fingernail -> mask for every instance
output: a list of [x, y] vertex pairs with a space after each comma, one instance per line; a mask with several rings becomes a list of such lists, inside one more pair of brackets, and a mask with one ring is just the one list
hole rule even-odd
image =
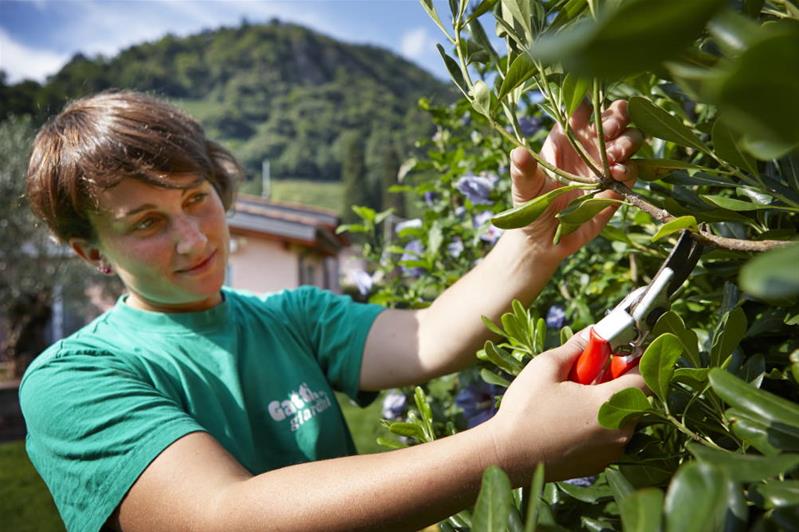
[[588, 340], [589, 338], [589, 333], [590, 327], [588, 327], [579, 332], [579, 336], [584, 340]]

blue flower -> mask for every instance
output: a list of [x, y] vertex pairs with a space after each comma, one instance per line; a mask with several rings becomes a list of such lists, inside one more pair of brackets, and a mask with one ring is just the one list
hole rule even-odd
[[[413, 240], [404, 246], [404, 252], [399, 261], [410, 261], [419, 260], [420, 256], [424, 251], [424, 245], [419, 239]], [[401, 266], [403, 273], [408, 276], [416, 278], [422, 275], [425, 270], [420, 267], [410, 267]]]
[[495, 396], [501, 395], [504, 390], [503, 388], [478, 380], [460, 389], [455, 397], [456, 405], [462, 409], [468, 428], [476, 426], [490, 419], [497, 411]]
[[504, 231], [490, 224], [490, 220], [494, 214], [490, 211], [484, 211], [474, 216], [473, 221], [473, 225], [476, 229], [481, 230], [480, 240], [493, 244], [499, 239], [503, 232]]
[[546, 319], [546, 323], [547, 327], [555, 329], [559, 329], [563, 327], [565, 323], [566, 319], [565, 311], [563, 307], [559, 305], [553, 305], [548, 308]]
[[586, 477], [581, 477], [565, 480], [564, 482], [575, 486], [582, 487], [588, 487], [592, 486], [595, 482], [597, 478], [596, 476], [588, 476]]
[[373, 279], [371, 275], [365, 271], [360, 269], [356, 269], [351, 272], [350, 275], [351, 278], [358, 290], [361, 295], [367, 295], [371, 290], [373, 286]]
[[449, 255], [454, 258], [458, 258], [464, 250], [464, 245], [461, 239], [456, 237], [448, 244], [447, 248]]
[[539, 130], [541, 126], [540, 121], [536, 118], [521, 117], [518, 121], [521, 133], [526, 137], [531, 137]]
[[406, 220], [396, 224], [395, 228], [395, 232], [398, 233], [405, 229], [414, 228], [421, 228], [423, 224], [422, 220], [418, 218]]
[[382, 404], [382, 415], [384, 419], [395, 420], [404, 416], [407, 408], [407, 398], [405, 394], [398, 390], [390, 390], [385, 395]]
[[455, 183], [455, 187], [471, 201], [474, 205], [485, 204], [490, 204], [494, 203], [489, 198], [490, 194], [494, 187], [498, 178], [495, 176], [487, 176], [467, 175], [462, 177]]

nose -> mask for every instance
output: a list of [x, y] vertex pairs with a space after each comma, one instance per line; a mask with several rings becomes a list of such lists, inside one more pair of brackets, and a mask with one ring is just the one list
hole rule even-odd
[[197, 220], [187, 216], [181, 216], [175, 220], [175, 228], [176, 250], [178, 254], [185, 255], [191, 255], [203, 251], [208, 240], [201, 228]]

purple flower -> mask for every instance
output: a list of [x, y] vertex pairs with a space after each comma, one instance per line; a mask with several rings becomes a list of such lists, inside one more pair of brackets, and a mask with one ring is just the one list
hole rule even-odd
[[454, 258], [458, 258], [462, 253], [464, 249], [463, 243], [461, 239], [456, 237], [447, 245], [448, 254]]
[[421, 219], [417, 218], [413, 218], [415, 219], [410, 219], [396, 224], [395, 228], [395, 232], [398, 233], [405, 229], [414, 228], [421, 228], [423, 224]]
[[438, 199], [438, 194], [434, 192], [430, 191], [426, 192], [425, 192], [423, 196], [425, 204], [429, 207], [433, 207], [434, 206], [434, 202]]
[[[480, 240], [491, 243], [492, 244], [496, 242], [504, 231], [490, 224], [490, 220], [493, 216], [492, 211], [483, 211], [475, 216], [473, 219], [473, 225], [476, 229], [481, 230]], [[484, 231], [480, 229], [487, 225]]]
[[407, 398], [405, 394], [398, 390], [390, 390], [385, 394], [382, 404], [382, 415], [384, 419], [395, 420], [400, 418], [406, 413]]
[[455, 397], [456, 405], [462, 409], [468, 428], [476, 426], [491, 418], [497, 411], [495, 396], [501, 395], [503, 388], [478, 380], [460, 389]]
[[[418, 260], [420, 256], [424, 251], [424, 247], [421, 241], [417, 239], [410, 242], [404, 247], [404, 252], [399, 261], [409, 261]], [[416, 278], [422, 275], [425, 270], [419, 267], [410, 267], [401, 266], [403, 273], [408, 276]]]
[[494, 203], [489, 198], [490, 194], [494, 187], [498, 178], [495, 176], [485, 176], [467, 175], [462, 177], [455, 183], [455, 187], [471, 201], [474, 205], [485, 204], [490, 204]]
[[362, 295], [367, 295], [371, 291], [373, 284], [373, 279], [371, 275], [365, 271], [360, 269], [356, 269], [358, 270], [353, 270], [350, 274], [350, 276], [357, 288], [359, 293]]
[[518, 120], [521, 133], [526, 137], [530, 137], [534, 135], [539, 129], [541, 125], [539, 120], [535, 118], [522, 117]]
[[575, 486], [582, 487], [589, 487], [593, 485], [597, 478], [596, 476], [589, 476], [585, 477], [581, 477], [565, 480], [564, 482]]
[[548, 308], [546, 319], [546, 323], [547, 327], [555, 329], [559, 329], [564, 326], [566, 317], [564, 308], [559, 305], [553, 305]]

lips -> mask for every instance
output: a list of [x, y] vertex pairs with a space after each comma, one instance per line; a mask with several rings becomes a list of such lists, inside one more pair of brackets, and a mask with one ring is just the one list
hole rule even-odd
[[200, 273], [206, 270], [210, 264], [211, 264], [217, 253], [216, 249], [204, 259], [187, 268], [176, 270], [177, 273], [181, 274], [190, 273], [188, 274]]

